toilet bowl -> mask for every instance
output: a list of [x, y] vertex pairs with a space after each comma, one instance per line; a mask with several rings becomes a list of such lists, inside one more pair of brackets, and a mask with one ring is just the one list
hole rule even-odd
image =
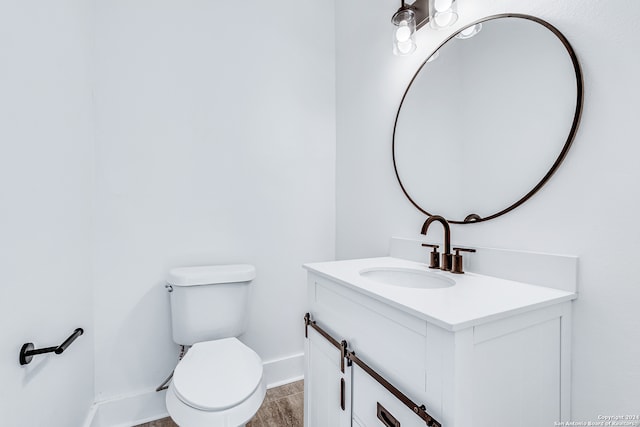
[[167, 409], [172, 419], [181, 427], [233, 427], [244, 426], [257, 412], [265, 396], [266, 388], [263, 377], [263, 367], [260, 357], [251, 349], [234, 337], [194, 344], [177, 366], [166, 396]]

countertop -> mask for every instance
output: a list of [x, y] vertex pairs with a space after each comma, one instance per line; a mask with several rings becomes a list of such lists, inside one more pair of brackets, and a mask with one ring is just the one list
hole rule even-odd
[[[420, 318], [451, 331], [455, 331], [532, 310], [549, 306], [578, 298], [575, 293], [472, 273], [457, 274], [431, 269], [425, 264], [392, 257], [382, 257], [303, 264], [305, 269]], [[378, 282], [359, 275], [361, 271], [372, 268], [408, 268], [419, 269], [450, 278], [456, 282], [452, 287], [429, 289], [407, 288]]]

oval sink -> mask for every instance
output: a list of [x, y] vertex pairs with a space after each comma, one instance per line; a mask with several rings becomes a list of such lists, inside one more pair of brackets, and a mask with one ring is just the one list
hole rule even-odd
[[456, 282], [451, 278], [447, 277], [431, 272], [424, 270], [408, 268], [403, 268], [379, 267], [360, 271], [361, 276], [374, 281], [385, 284], [402, 287], [429, 289], [441, 288], [453, 286]]

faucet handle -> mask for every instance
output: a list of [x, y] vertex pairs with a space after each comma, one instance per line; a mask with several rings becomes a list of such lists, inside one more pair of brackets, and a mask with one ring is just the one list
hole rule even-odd
[[468, 252], [472, 252], [470, 253], [476, 252], [476, 249], [470, 248], [468, 248], [454, 247], [453, 250], [456, 251], [456, 254], [459, 254], [459, 251]]
[[433, 250], [430, 254], [430, 263], [429, 268], [436, 269], [440, 267], [440, 264], [439, 259], [440, 259], [438, 250], [439, 246], [440, 245], [434, 244], [429, 244], [423, 243], [422, 246], [425, 247], [429, 247], [433, 248]]
[[457, 274], [464, 274], [463, 267], [463, 258], [460, 252], [468, 252], [472, 253], [477, 251], [474, 249], [456, 247], [452, 249], [456, 252], [453, 256], [453, 263], [452, 267], [451, 272]]

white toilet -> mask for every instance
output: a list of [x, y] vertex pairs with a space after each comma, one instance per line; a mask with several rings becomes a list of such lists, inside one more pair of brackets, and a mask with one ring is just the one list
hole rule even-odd
[[250, 265], [220, 265], [214, 266], [177, 268], [170, 271], [168, 278], [170, 292], [173, 339], [179, 345], [192, 346], [176, 368], [166, 396], [167, 409], [172, 419], [181, 427], [234, 427], [243, 426], [255, 415], [262, 403], [266, 390], [264, 381], [262, 360], [255, 352], [237, 339], [245, 329], [250, 282], [255, 278], [255, 268]]

